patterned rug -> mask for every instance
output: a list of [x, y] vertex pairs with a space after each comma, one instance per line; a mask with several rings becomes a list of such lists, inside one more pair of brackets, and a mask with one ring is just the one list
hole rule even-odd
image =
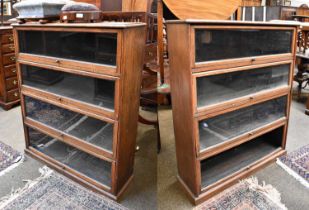
[[4, 174], [18, 165], [18, 163], [22, 162], [23, 156], [23, 155], [9, 146], [1, 142], [0, 143], [0, 176]]
[[126, 208], [109, 199], [94, 193], [63, 176], [45, 166], [40, 169], [42, 176], [33, 181], [28, 182], [25, 187], [14, 192], [10, 195], [1, 199], [0, 200], [0, 210], [36, 210], [40, 209], [45, 210], [98, 210], [96, 209], [105, 210], [126, 210]]
[[259, 186], [257, 178], [251, 178], [242, 181], [220, 193], [204, 203], [197, 207], [196, 206], [196, 210], [286, 210], [287, 208], [281, 202], [280, 193], [270, 185], [265, 185], [265, 183]]
[[278, 165], [279, 165], [291, 175], [301, 182], [305, 187], [309, 188], [309, 145], [307, 145], [293, 152], [281, 157], [277, 160]]

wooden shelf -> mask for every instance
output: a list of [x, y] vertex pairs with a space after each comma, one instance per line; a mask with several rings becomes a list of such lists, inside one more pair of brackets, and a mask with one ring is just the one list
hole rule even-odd
[[[284, 127], [280, 127], [279, 129], [272, 131], [257, 138], [227, 151], [221, 153], [215, 156], [205, 160], [201, 161], [201, 177], [202, 189], [203, 189], [214, 183], [215, 183], [222, 179], [232, 175], [238, 171], [249, 166], [253, 164], [260, 159], [270, 154], [275, 151], [279, 148], [281, 148], [281, 142], [283, 135]], [[271, 135], [275, 133], [277, 135]]]

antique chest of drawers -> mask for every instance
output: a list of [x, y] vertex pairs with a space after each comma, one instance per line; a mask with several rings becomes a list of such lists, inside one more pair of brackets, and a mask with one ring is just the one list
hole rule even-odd
[[20, 101], [19, 96], [18, 83], [16, 66], [15, 62], [16, 62], [13, 34], [12, 27], [0, 27], [0, 43], [1, 47], [0, 52], [1, 59], [0, 70], [0, 104], [5, 110], [9, 109]]
[[207, 199], [274, 160], [285, 152], [286, 139], [291, 97], [292, 81], [295, 59], [295, 49], [297, 26], [267, 23], [200, 21], [188, 20], [186, 21], [169, 21], [168, 26], [168, 32], [173, 113], [179, 180], [194, 203], [197, 204]]
[[144, 55], [146, 28], [144, 23], [101, 23], [79, 24], [28, 24], [14, 25], [14, 36], [17, 41], [17, 66], [19, 79], [21, 83], [21, 101], [26, 141], [26, 152], [51, 166], [57, 170], [98, 192], [102, 193], [116, 200], [124, 191], [133, 176], [133, 169], [138, 118], [141, 77]]

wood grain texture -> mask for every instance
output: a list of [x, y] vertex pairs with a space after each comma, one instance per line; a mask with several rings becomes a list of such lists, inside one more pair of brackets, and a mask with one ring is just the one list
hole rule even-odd
[[125, 12], [150, 12], [152, 2], [154, 1], [152, 0], [122, 0], [122, 11]]
[[199, 189], [196, 166], [196, 158], [195, 141], [193, 127], [193, 106], [191, 102], [193, 99], [192, 92], [191, 77], [192, 77], [190, 65], [191, 61], [190, 50], [190, 29], [189, 25], [168, 25], [169, 52], [172, 52], [169, 57], [170, 61], [170, 69], [171, 87], [173, 111], [174, 131], [175, 129], [176, 149], [178, 171], [180, 178], [186, 183], [193, 194], [198, 195]]
[[120, 192], [127, 182], [128, 178], [133, 175], [134, 158], [136, 143], [139, 106], [140, 101], [139, 101], [141, 89], [142, 70], [144, 62], [145, 42], [146, 28], [137, 28], [134, 30], [123, 30], [123, 44], [121, 64], [120, 91], [119, 114], [119, 128], [117, 154], [117, 186], [115, 186], [115, 191]]
[[14, 39], [12, 29], [11, 27], [0, 27], [0, 84], [0, 104], [5, 110], [9, 110], [14, 105], [19, 103], [18, 83], [16, 75], [16, 67], [15, 63], [16, 61], [14, 43]]
[[220, 20], [224, 20], [229, 19], [232, 14], [236, 11], [238, 7], [241, 3], [241, 0], [209, 0], [205, 1], [197, 0], [163, 0], [166, 5], [174, 15], [180, 19], [201, 19]]

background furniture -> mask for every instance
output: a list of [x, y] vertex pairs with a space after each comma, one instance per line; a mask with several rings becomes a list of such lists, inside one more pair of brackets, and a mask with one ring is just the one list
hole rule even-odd
[[[26, 141], [26, 152], [80, 183], [113, 199], [118, 199], [132, 179], [137, 130], [141, 77], [145, 45], [145, 24], [139, 23], [115, 23], [69, 24], [54, 23], [41, 25], [33, 23], [14, 24], [14, 35], [16, 42], [18, 58], [18, 75], [21, 82], [21, 101]], [[58, 78], [51, 83], [46, 83], [46, 77]]]
[[171, 21], [167, 23], [169, 46], [170, 70], [173, 116], [179, 181], [194, 203], [198, 204], [269, 163], [285, 153], [286, 139], [290, 107], [293, 73], [295, 58], [295, 47], [297, 30], [297, 26], [287, 26], [279, 24], [265, 23], [224, 22], [193, 20], [184, 20], [182, 21]]
[[241, 3], [241, 0], [210, 0], [206, 1], [194, 0], [163, 0], [163, 1], [170, 11], [179, 19], [211, 19], [220, 20], [220, 19], [224, 20], [229, 18], [235, 11]]
[[15, 50], [13, 40], [14, 42], [12, 31], [12, 27], [6, 27], [2, 26], [4, 27], [0, 27], [0, 43], [1, 47], [0, 52], [1, 61], [0, 66], [0, 105], [6, 110], [10, 109], [15, 105], [19, 103], [20, 99], [19, 100], [18, 80], [16, 74], [16, 69], [15, 60], [16, 62], [15, 54]]
[[297, 11], [298, 11], [296, 7], [278, 6], [265, 6], [267, 7], [261, 6], [257, 6], [253, 7], [249, 6], [250, 7], [244, 6], [246, 7], [240, 7], [237, 12], [237, 20], [254, 21], [261, 21], [282, 20], [294, 20], [293, 16], [297, 15]]
[[151, 10], [151, 4], [153, 0], [77, 0], [77, 2], [85, 2], [89, 3], [94, 4], [104, 12], [130, 12], [150, 12]]
[[[147, 30], [145, 40], [145, 47], [146, 45], [144, 60], [144, 65], [142, 73], [141, 94], [140, 100], [140, 104], [143, 109], [148, 109], [155, 110], [157, 113], [159, 103], [158, 98], [158, 92], [157, 92], [159, 73], [157, 66], [157, 52], [158, 48], [157, 39], [157, 18], [156, 14], [154, 14], [143, 12], [103, 12], [102, 15], [103, 21], [124, 22], [139, 22], [146, 23]], [[161, 148], [161, 144], [158, 118], [155, 120], [149, 120], [145, 118], [141, 115], [139, 115], [139, 122], [148, 125], [153, 125], [157, 130], [157, 147], [158, 153]]]

